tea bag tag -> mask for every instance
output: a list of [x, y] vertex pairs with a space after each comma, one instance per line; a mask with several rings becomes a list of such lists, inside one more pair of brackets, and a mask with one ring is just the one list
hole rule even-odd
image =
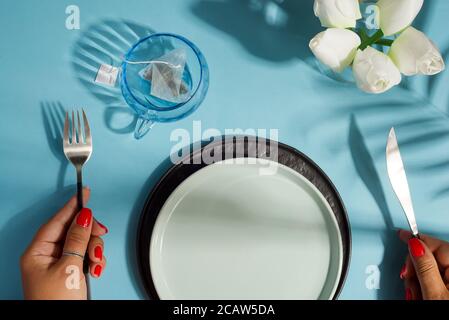
[[119, 68], [106, 64], [101, 64], [101, 65], [98, 71], [95, 79], [95, 83], [106, 85], [111, 87], [115, 87], [119, 72]]

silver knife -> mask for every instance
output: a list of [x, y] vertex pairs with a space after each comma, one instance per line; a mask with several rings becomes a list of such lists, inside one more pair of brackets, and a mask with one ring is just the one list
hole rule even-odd
[[415, 216], [407, 179], [398, 144], [394, 128], [391, 128], [387, 141], [386, 154], [387, 169], [390, 182], [395, 193], [405, 213], [412, 233], [414, 237], [419, 237], [418, 229]]

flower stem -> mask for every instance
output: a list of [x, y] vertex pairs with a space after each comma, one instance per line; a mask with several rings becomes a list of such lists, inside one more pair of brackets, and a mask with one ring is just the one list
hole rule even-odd
[[382, 39], [378, 40], [375, 44], [377, 44], [385, 46], [391, 46], [393, 44], [393, 40], [389, 39]]
[[365, 29], [361, 29], [358, 33], [360, 38], [361, 38], [361, 43], [365, 43], [369, 38], [369, 37]]
[[361, 38], [362, 42], [360, 46], [360, 49], [363, 50], [369, 46], [380, 41], [384, 35], [382, 31], [382, 30], [379, 29], [377, 32], [370, 37], [366, 37], [363, 33], [365, 33], [366, 34], [364, 30], [362, 28], [362, 32], [359, 34]]

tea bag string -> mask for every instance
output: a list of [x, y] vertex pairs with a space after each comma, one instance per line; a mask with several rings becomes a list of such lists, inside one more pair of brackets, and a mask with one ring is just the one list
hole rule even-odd
[[178, 64], [176, 65], [166, 61], [158, 60], [139, 61], [132, 61], [125, 59], [124, 61], [129, 64], [135, 65], [140, 64], [163, 64], [168, 66], [172, 68], [176, 68], [177, 69], [182, 67], [182, 65]]

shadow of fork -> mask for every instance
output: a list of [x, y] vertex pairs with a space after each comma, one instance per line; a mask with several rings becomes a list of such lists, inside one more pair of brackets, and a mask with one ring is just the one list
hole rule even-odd
[[63, 152], [62, 137], [63, 127], [64, 123], [65, 111], [60, 101], [55, 102], [43, 101], [40, 104], [44, 127], [48, 144], [51, 151], [55, 158], [59, 160], [60, 164], [57, 177], [56, 190], [61, 190], [64, 186], [64, 180], [68, 165], [68, 162]]

